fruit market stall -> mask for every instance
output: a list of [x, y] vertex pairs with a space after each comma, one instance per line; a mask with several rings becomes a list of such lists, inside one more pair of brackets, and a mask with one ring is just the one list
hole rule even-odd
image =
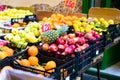
[[[2, 12], [2, 16], [8, 14], [8, 10], [13, 13], [16, 14], [20, 14], [19, 16], [12, 15], [10, 18], [11, 14], [7, 17], [12, 20], [11, 18], [21, 18], [23, 19], [26, 15], [21, 15], [27, 13], [29, 14], [27, 15], [33, 15], [27, 18], [26, 25], [23, 29], [17, 29], [19, 24], [22, 28], [24, 24], [24, 20], [21, 24], [21, 21], [15, 22], [14, 23], [10, 32], [1, 37], [0, 46], [1, 53], [0, 54], [0, 69], [1, 69], [5, 66], [10, 66], [16, 69], [17, 69], [42, 75], [46, 77], [55, 79], [60, 80], [64, 80], [67, 78], [73, 80], [79, 72], [81, 74], [85, 71], [90, 67], [98, 63], [98, 66], [98, 80], [100, 79], [99, 72], [99, 62], [100, 62], [102, 58], [102, 54], [108, 45], [113, 42], [114, 39], [120, 36], [120, 28], [119, 24], [115, 24], [114, 20], [111, 19], [107, 20], [103, 18], [88, 17], [88, 18], [83, 14], [79, 14], [80, 16], [66, 14], [68, 15], [66, 15], [58, 13], [51, 13], [50, 15], [39, 20], [36, 20], [35, 15], [34, 17], [33, 13], [28, 10], [24, 10], [20, 13], [18, 9], [7, 9]], [[0, 21], [5, 22], [6, 22], [6, 16], [5, 19]], [[37, 14], [36, 14], [36, 16], [41, 16]], [[4, 24], [3, 27], [5, 27]]]

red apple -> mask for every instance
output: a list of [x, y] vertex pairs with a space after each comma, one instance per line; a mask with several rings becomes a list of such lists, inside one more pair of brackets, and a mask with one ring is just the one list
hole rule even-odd
[[71, 57], [75, 57], [75, 54], [71, 54]]
[[86, 40], [85, 39], [84, 37], [78, 37], [78, 43], [83, 44], [84, 44]]
[[65, 53], [69, 54], [74, 53], [74, 49], [72, 47], [68, 47], [65, 49]]
[[95, 34], [95, 38], [100, 38], [101, 36], [99, 34]]
[[56, 52], [58, 49], [57, 45], [56, 44], [52, 44], [49, 46], [49, 50], [52, 52]]
[[64, 40], [61, 38], [57, 38], [56, 43], [59, 44], [64, 44]]
[[94, 36], [93, 35], [91, 32], [90, 32], [85, 34], [85, 38], [89, 39]]
[[59, 51], [57, 51], [56, 54], [61, 54], [61, 52]]
[[64, 51], [65, 50], [65, 46], [61, 44], [59, 44], [58, 47], [58, 49]]
[[71, 33], [67, 35], [70, 37], [68, 38], [72, 38], [70, 39], [75, 38], [75, 34], [73, 33]]
[[90, 39], [90, 40], [95, 41], [96, 39], [96, 38], [92, 36]]
[[75, 41], [72, 39], [68, 39], [68, 44], [75, 44]]
[[74, 50], [76, 47], [75, 45], [70, 45], [70, 48], [71, 46]]
[[90, 44], [86, 43], [82, 45], [86, 48], [90, 46], [88, 45]]
[[47, 50], [49, 49], [49, 44], [45, 43], [42, 45], [42, 49], [46, 51]]
[[68, 44], [64, 44], [64, 46], [66, 49], [69, 45]]
[[76, 31], [75, 34], [77, 37], [83, 37], [85, 35], [83, 34], [85, 33]]

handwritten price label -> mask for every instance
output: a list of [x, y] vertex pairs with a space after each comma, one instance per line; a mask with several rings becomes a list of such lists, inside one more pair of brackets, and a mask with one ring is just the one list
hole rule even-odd
[[43, 24], [42, 25], [42, 32], [45, 32], [51, 29], [51, 25], [47, 23]]
[[68, 7], [69, 8], [74, 9], [76, 4], [76, 0], [65, 0], [65, 2], [64, 6]]

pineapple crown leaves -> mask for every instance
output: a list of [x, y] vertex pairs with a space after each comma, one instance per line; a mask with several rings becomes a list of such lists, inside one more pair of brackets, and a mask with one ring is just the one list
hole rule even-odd
[[68, 26], [65, 26], [58, 28], [57, 31], [59, 34], [59, 36], [63, 36], [62, 35], [67, 33], [69, 27]]

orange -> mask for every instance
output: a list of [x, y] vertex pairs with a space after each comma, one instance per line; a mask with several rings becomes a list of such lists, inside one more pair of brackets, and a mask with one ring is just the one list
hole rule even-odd
[[38, 48], [36, 46], [32, 46], [28, 48], [28, 54], [31, 56], [36, 56], [38, 53]]
[[56, 68], [56, 62], [54, 61], [50, 61], [46, 63], [45, 69], [48, 70], [54, 68]]
[[10, 66], [6, 66], [2, 68], [1, 72], [2, 72], [9, 69], [10, 70], [14, 69]]
[[30, 65], [34, 66], [38, 64], [38, 60], [39, 61], [37, 57], [33, 56], [30, 56], [28, 59], [30, 63]]
[[20, 62], [21, 65], [29, 67], [30, 66], [30, 62], [26, 59], [22, 59]]

